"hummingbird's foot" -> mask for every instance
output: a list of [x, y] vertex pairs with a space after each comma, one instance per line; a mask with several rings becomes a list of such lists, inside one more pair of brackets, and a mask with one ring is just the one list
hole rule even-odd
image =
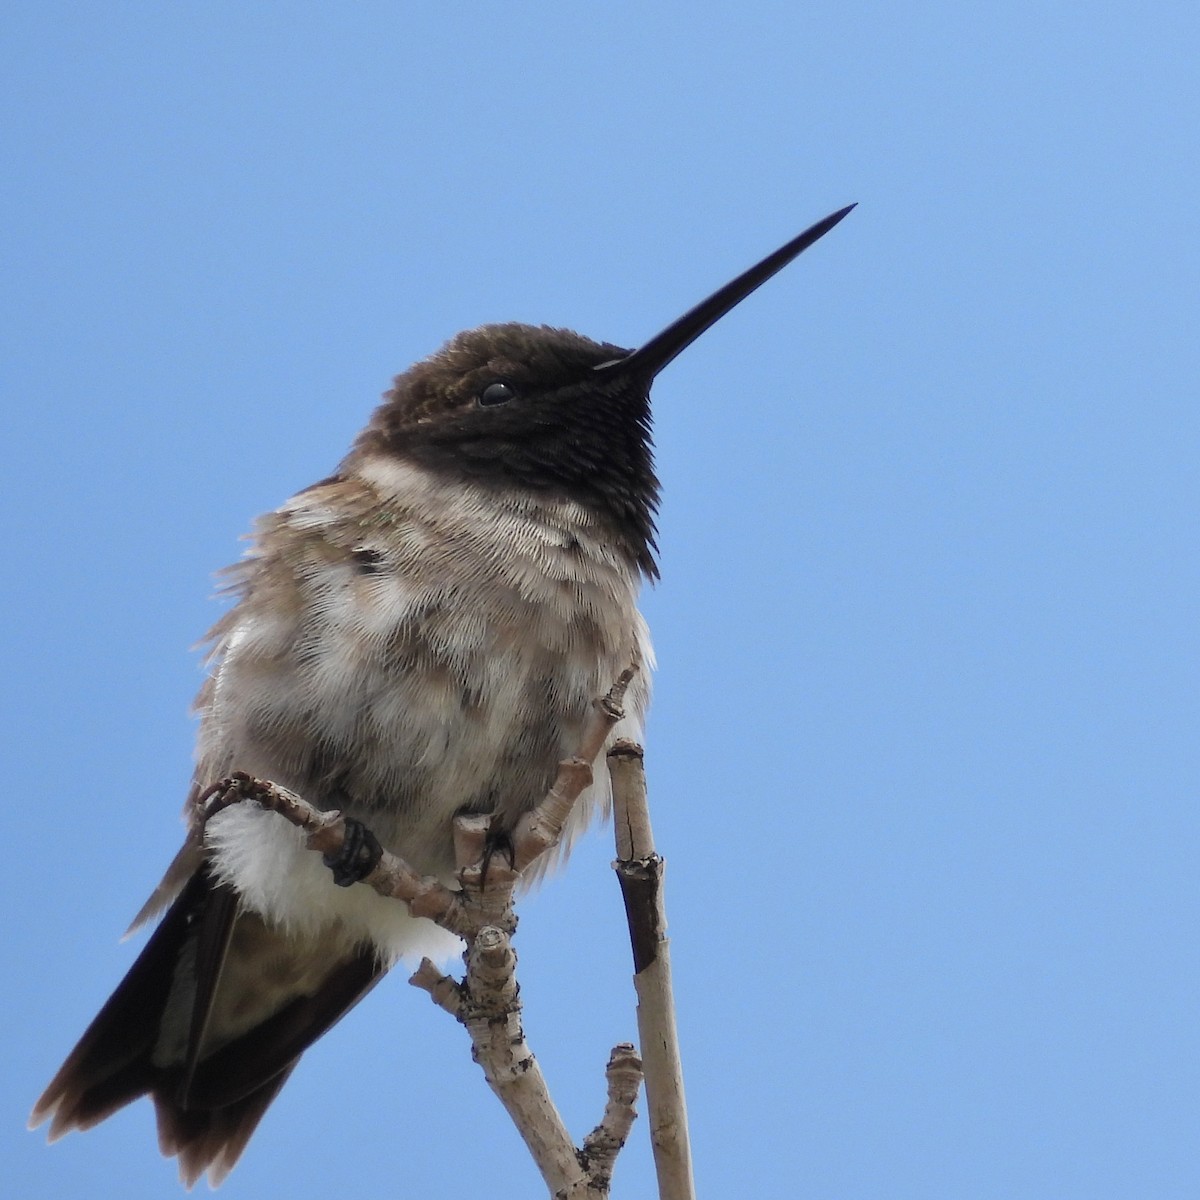
[[486, 836], [482, 859], [482, 870], [480, 878], [480, 887], [485, 886], [490, 866], [494, 858], [500, 857], [511, 871], [515, 864], [515, 849], [510, 830], [493, 827]]
[[383, 856], [383, 848], [371, 830], [361, 822], [351, 817], [343, 817], [345, 832], [344, 842], [337, 851], [326, 853], [322, 856], [324, 864], [332, 871], [334, 883], [340, 887], [347, 887], [363, 880], [375, 869]]

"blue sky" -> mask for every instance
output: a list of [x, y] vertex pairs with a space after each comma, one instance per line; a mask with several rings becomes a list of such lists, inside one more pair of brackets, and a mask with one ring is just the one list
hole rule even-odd
[[[700, 1193], [876, 1200], [1168, 1200], [1199, 1195], [1200, 1035], [1197, 556], [1197, 9], [1193, 4], [866, 4], [830, 4], [11, 4], [4, 13], [3, 388], [7, 831], [2, 1139], [7, 1187], [20, 1198], [172, 1196], [174, 1165], [158, 1157], [147, 1103], [49, 1149], [22, 1125], [31, 1102], [135, 954], [116, 940], [177, 844], [200, 666], [188, 649], [215, 617], [211, 572], [235, 558], [251, 518], [331, 470], [392, 375], [460, 329], [493, 319], [545, 322], [633, 345], [805, 225], [852, 200], [859, 210], [664, 371], [655, 392], [664, 580], [644, 601], [660, 657], [647, 755], [668, 899]], [[451, 1023], [397, 975], [306, 1057], [222, 1192], [247, 1197], [469, 1192], [499, 1171], [509, 1195], [539, 1194], [532, 1169]], [[574, 1132], [597, 1120], [607, 1047], [635, 1033], [622, 923], [605, 830], [523, 908], [520, 946], [529, 1035]], [[652, 1194], [644, 1121], [618, 1166], [617, 1195]]]

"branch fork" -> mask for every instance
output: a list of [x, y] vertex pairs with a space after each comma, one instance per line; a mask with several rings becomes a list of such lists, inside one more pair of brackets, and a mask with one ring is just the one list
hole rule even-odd
[[642, 1079], [642, 1063], [631, 1043], [614, 1046], [606, 1069], [607, 1101], [601, 1121], [577, 1150], [558, 1112], [524, 1034], [511, 937], [517, 925], [512, 899], [521, 876], [543, 855], [558, 845], [576, 801], [593, 780], [593, 765], [623, 713], [621, 705], [637, 667], [624, 670], [606, 696], [596, 701], [575, 755], [561, 762], [547, 797], [519, 820], [509, 836], [510, 854], [492, 850], [492, 817], [465, 814], [454, 821], [457, 890], [416, 871], [403, 859], [378, 844], [366, 828], [337, 811], [321, 811], [287, 788], [237, 772], [200, 793], [194, 805], [200, 837], [208, 820], [230, 805], [251, 801], [277, 813], [307, 833], [307, 847], [323, 854], [338, 883], [362, 882], [381, 895], [405, 902], [414, 915], [428, 918], [466, 941], [464, 978], [457, 982], [425, 958], [409, 980], [468, 1029], [476, 1062], [519, 1130], [555, 1200], [599, 1200], [608, 1196], [613, 1165], [636, 1116], [634, 1105]]

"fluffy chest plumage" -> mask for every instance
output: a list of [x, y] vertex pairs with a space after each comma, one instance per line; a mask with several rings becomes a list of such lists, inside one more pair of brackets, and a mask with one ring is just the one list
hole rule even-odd
[[[241, 599], [214, 631], [215, 673], [199, 699], [202, 721], [198, 776], [208, 780], [238, 769], [282, 782], [324, 807], [335, 807], [367, 817], [382, 839], [422, 869], [442, 874], [449, 866], [451, 817], [460, 810], [499, 811], [512, 821], [544, 795], [558, 760], [572, 751], [592, 702], [635, 657], [649, 666], [649, 639], [636, 607], [637, 573], [583, 508], [572, 503], [449, 484], [415, 467], [372, 459], [350, 479], [338, 479], [300, 494], [260, 525], [252, 554], [234, 573]], [[631, 695], [626, 733], [638, 733], [646, 700], [645, 671]]]

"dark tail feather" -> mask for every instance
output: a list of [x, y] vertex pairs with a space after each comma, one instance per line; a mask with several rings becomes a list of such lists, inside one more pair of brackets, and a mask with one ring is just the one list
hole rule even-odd
[[241, 1037], [187, 1068], [189, 1074], [173, 1070], [152, 1093], [157, 1112], [160, 1149], [166, 1155], [178, 1155], [181, 1176], [189, 1188], [207, 1170], [211, 1186], [217, 1186], [233, 1168], [266, 1110], [294, 1068], [302, 1052], [333, 1025], [376, 984], [384, 972], [373, 951], [366, 948], [334, 968], [316, 993], [296, 999]]
[[217, 1187], [230, 1172], [240, 1157], [263, 1115], [295, 1067], [298, 1058], [256, 1090], [227, 1105], [200, 1109], [187, 1109], [180, 1104], [176, 1085], [154, 1090], [153, 1097], [156, 1109], [159, 1147], [164, 1156], [177, 1156], [181, 1178], [189, 1190], [207, 1170], [210, 1186]]
[[150, 1061], [180, 952], [194, 914], [207, 892], [207, 880], [199, 872], [181, 893], [121, 983], [97, 1015], [35, 1105], [29, 1121], [32, 1129], [52, 1117], [49, 1138], [52, 1142], [73, 1129], [89, 1129], [159, 1083], [162, 1073]]
[[[50, 1141], [74, 1129], [87, 1130], [142, 1095], [150, 1094], [156, 1107], [160, 1147], [164, 1154], [178, 1156], [181, 1176], [190, 1188], [206, 1170], [214, 1187], [231, 1171], [265, 1112], [302, 1054], [375, 984], [385, 971], [371, 949], [364, 947], [338, 963], [335, 958], [323, 983], [314, 993], [295, 996], [243, 1035], [200, 1057], [235, 917], [236, 899], [228, 889], [214, 884], [203, 867], [185, 886], [131, 968], [37, 1102], [30, 1119], [31, 1129], [51, 1118]], [[185, 1061], [160, 1066], [152, 1061], [183, 950], [190, 940], [194, 995]], [[238, 921], [260, 921], [251, 914], [243, 914]]]

